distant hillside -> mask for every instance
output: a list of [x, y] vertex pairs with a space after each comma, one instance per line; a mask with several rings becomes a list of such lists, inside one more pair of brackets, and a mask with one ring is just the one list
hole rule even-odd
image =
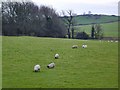
[[[118, 20], [118, 16], [112, 15], [101, 15], [93, 14], [95, 15], [90, 14], [92, 15], [80, 15], [74, 16], [74, 19], [76, 23], [74, 24], [77, 25], [83, 25], [96, 24], [109, 23], [113, 22], [117, 22]], [[63, 16], [62, 18], [64, 18]]]
[[[110, 23], [107, 23], [101, 24], [102, 29], [104, 33], [104, 37], [118, 37], [118, 22], [114, 22]], [[79, 32], [85, 31], [88, 35], [89, 34], [90, 37], [91, 31], [92, 26], [90, 25], [83, 25], [81, 26], [80, 24], [79, 26], [75, 26], [75, 35], [78, 31]]]

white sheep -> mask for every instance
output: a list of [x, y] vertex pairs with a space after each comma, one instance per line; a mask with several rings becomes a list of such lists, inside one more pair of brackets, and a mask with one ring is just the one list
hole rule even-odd
[[39, 66], [38, 64], [34, 66], [34, 71], [36, 72], [40, 71], [40, 64]]
[[113, 40], [110, 41], [113, 42]]
[[59, 54], [55, 54], [55, 59], [58, 59], [59, 58]]
[[82, 48], [87, 48], [87, 45], [82, 45]]
[[73, 48], [78, 48], [78, 45], [73, 45], [72, 48], [75, 49]]
[[117, 42], [119, 41], [114, 41]]
[[87, 48], [87, 45], [85, 45], [85, 48]]
[[48, 63], [47, 68], [49, 68], [50, 69], [55, 67], [55, 63], [54, 62], [49, 64]]

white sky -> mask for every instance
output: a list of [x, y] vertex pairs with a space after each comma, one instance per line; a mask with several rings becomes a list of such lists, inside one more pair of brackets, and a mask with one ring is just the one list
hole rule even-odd
[[94, 14], [103, 14], [114, 15], [118, 15], [118, 3], [120, 0], [31, 0], [36, 4], [40, 6], [41, 5], [45, 5], [49, 6], [53, 8], [59, 13], [63, 10], [65, 11], [68, 10], [73, 10], [74, 13], [79, 14], [83, 14], [85, 12], [87, 15], [88, 11], [91, 11], [93, 15]]

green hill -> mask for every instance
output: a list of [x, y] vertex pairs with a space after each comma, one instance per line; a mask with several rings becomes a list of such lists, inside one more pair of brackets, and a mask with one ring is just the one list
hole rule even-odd
[[90, 15], [92, 16], [86, 15], [87, 16], [80, 15], [82, 16], [78, 16], [74, 17], [77, 25], [91, 24], [93, 24], [98, 23], [96, 24], [105, 23], [114, 22], [118, 21], [118, 17], [116, 16], [100, 15]]
[[118, 37], [118, 31], [119, 33], [118, 28], [118, 16], [112, 15], [99, 15], [96, 14], [92, 15], [78, 15], [73, 17], [74, 22], [75, 21], [74, 25], [75, 29], [75, 35], [76, 37], [76, 33], [79, 32], [85, 31], [90, 37], [91, 31], [91, 25], [96, 24], [101, 24], [104, 35], [103, 37], [114, 37], [114, 38]]
[[[114, 22], [110, 23], [107, 23], [101, 24], [102, 29], [104, 33], [104, 37], [118, 37], [118, 22]], [[90, 35], [91, 33], [91, 27], [93, 26], [89, 25], [78, 25], [80, 26], [75, 26], [75, 33], [84, 31]]]
[[95, 24], [107, 23], [114, 22], [118, 21], [118, 16], [112, 15], [99, 15], [95, 14], [93, 15], [78, 15], [73, 17], [75, 21], [75, 25], [82, 25]]

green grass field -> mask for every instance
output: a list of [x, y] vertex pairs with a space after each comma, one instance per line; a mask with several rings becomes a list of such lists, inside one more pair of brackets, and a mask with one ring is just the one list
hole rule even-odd
[[[2, 87], [5, 88], [58, 88], [117, 88], [118, 86], [118, 43], [113, 42], [113, 43], [108, 42], [104, 41], [100, 42], [101, 41], [91, 41], [93, 40], [86, 41], [82, 40], [78, 40], [51, 38], [28, 37], [23, 36], [21, 37], [11, 37], [3, 36], [2, 49], [2, 66], [3, 70], [2, 75], [3, 75], [2, 80]], [[41, 71], [37, 73], [33, 72], [33, 67], [36, 63], [41, 65]], [[49, 69], [46, 67], [49, 62], [55, 62], [56, 66], [54, 69]], [[61, 56], [60, 57], [59, 59], [54, 59], [54, 54], [57, 53]], [[78, 49], [74, 49], [70, 48], [75, 44], [76, 44], [80, 47]], [[89, 46], [88, 47], [84, 49], [80, 46], [84, 43], [85, 43]]]
[[[102, 29], [104, 34], [104, 37], [118, 37], [118, 22], [115, 22], [111, 23], [107, 23], [101, 24]], [[76, 27], [75, 34], [76, 32], [80, 32], [84, 31], [88, 33], [90, 36], [91, 32], [91, 27], [93, 26], [89, 25], [86, 25], [82, 26], [76, 26], [75, 29]]]
[[97, 23], [101, 24], [99, 23], [104, 23], [114, 21], [118, 21], [118, 17], [116, 16], [102, 15], [100, 17], [99, 16], [96, 17], [99, 17], [98, 19], [97, 20], [95, 15], [90, 16], [92, 17], [84, 16], [80, 16], [82, 15], [78, 16], [75, 16], [74, 18], [77, 25], [80, 24], [86, 24]]

